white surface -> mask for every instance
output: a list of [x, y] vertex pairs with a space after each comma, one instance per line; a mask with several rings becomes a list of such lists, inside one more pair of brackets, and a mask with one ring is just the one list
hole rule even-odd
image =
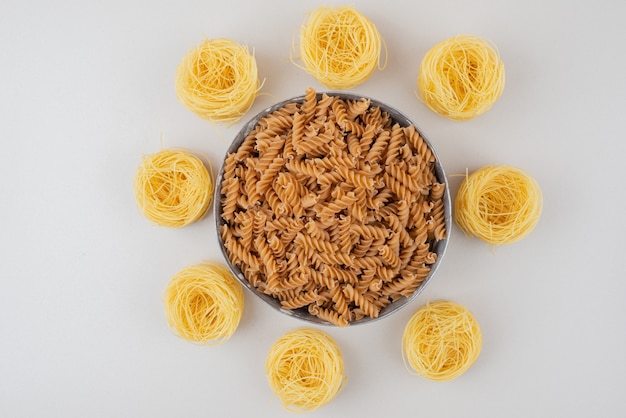
[[[205, 259], [220, 260], [212, 216], [178, 231], [153, 226], [137, 212], [131, 182], [141, 156], [164, 147], [190, 147], [209, 154], [216, 172], [226, 147], [243, 122], [230, 127], [212, 127], [185, 109], [177, 100], [173, 86], [175, 68], [185, 52], [206, 37], [227, 37], [254, 47], [264, 86], [249, 116], [280, 99], [302, 94], [307, 87], [324, 88], [288, 60], [291, 41], [309, 9], [336, 2], [156, 1], [57, 2], [4, 0], [0, 5], [0, 137], [3, 143], [0, 262], [0, 417], [59, 417], [288, 416], [266, 384], [263, 365], [269, 347], [282, 333], [305, 324], [271, 311], [247, 292], [245, 312], [237, 334], [225, 345], [213, 348], [194, 346], [172, 335], [165, 324], [161, 297], [169, 278], [182, 268]], [[465, 238], [455, 225], [446, 258], [434, 281], [414, 303], [385, 321], [348, 329], [322, 328], [338, 341], [344, 353], [348, 385], [333, 402], [309, 416], [526, 417], [530, 416], [617, 417], [626, 414], [626, 313], [623, 251], [626, 247], [622, 166], [626, 148], [623, 121], [626, 99], [624, 1], [472, 1], [451, 0], [424, 2], [363, 1], [351, 3], [374, 21], [385, 40], [389, 56], [387, 67], [353, 90], [389, 103], [412, 117], [433, 142], [449, 175], [493, 163], [516, 165], [531, 173], [543, 189], [545, 204], [542, 219], [532, 235], [518, 243], [491, 252], [487, 244]], [[474, 121], [459, 123], [436, 116], [415, 98], [417, 69], [426, 51], [437, 42], [460, 32], [490, 37], [497, 45], [507, 68], [505, 94], [489, 112]], [[409, 374], [401, 361], [400, 340], [404, 326], [414, 311], [428, 300], [444, 298], [463, 303], [473, 311], [483, 328], [484, 346], [478, 361], [465, 375], [450, 383], [433, 383]], [[453, 194], [461, 179], [451, 176]]]

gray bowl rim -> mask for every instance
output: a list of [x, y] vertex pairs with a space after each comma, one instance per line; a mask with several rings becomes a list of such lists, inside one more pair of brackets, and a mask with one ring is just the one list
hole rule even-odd
[[[404, 127], [413, 125], [428, 146], [435, 157], [435, 174], [438, 181], [445, 184], [444, 201], [444, 220], [446, 227], [446, 238], [434, 243], [433, 250], [437, 255], [437, 261], [430, 266], [430, 272], [422, 283], [410, 297], [404, 297], [391, 303], [380, 311], [379, 317], [374, 318], [368, 317], [355, 321], [350, 322], [348, 326], [353, 326], [376, 322], [388, 317], [409, 305], [420, 295], [432, 280], [439, 268], [447, 251], [452, 229], [452, 214], [451, 199], [448, 180], [440, 158], [424, 131], [410, 118], [394, 107], [366, 95], [331, 90], [316, 92], [318, 100], [324, 95], [339, 97], [344, 100], [360, 100], [365, 99], [370, 101], [370, 106], [377, 106], [391, 116], [392, 120]], [[272, 296], [262, 293], [252, 286], [238, 267], [231, 262], [224, 245], [220, 231], [220, 226], [226, 223], [221, 216], [221, 190], [224, 171], [224, 163], [227, 156], [237, 150], [250, 131], [254, 129], [262, 118], [290, 103], [303, 103], [307, 95], [299, 95], [276, 103], [260, 111], [243, 125], [234, 138], [224, 155], [215, 181], [214, 200], [214, 215], [218, 245], [229, 269], [234, 276], [247, 290], [277, 311], [288, 316], [310, 324], [337, 327], [312, 315], [304, 308], [292, 310], [281, 307], [280, 302]]]

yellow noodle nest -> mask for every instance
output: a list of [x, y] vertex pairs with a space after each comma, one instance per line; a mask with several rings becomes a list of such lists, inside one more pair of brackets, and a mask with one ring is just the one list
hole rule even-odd
[[235, 332], [239, 324], [244, 307], [244, 296], [241, 284], [235, 279], [227, 268], [216, 262], [206, 262], [185, 268], [172, 277], [165, 291], [165, 314], [168, 325], [183, 339], [197, 344], [218, 345], [227, 341]]
[[537, 183], [529, 174], [518, 168], [502, 165], [491, 165], [480, 168], [465, 178], [456, 194], [454, 220], [467, 236], [475, 236], [492, 245], [501, 245], [508, 244], [518, 241], [526, 236], [533, 230], [540, 219], [543, 201], [541, 191]]
[[341, 7], [319, 7], [310, 13], [308, 21], [300, 28], [300, 58], [304, 65], [304, 69], [326, 87], [333, 89], [349, 89], [366, 81], [379, 65], [382, 42], [382, 38], [374, 24], [366, 17], [352, 7], [345, 6]]
[[482, 334], [478, 323], [471, 313], [463, 306], [453, 302], [445, 301], [438, 301], [426, 305], [416, 311], [407, 324], [405, 328], [402, 341], [403, 347], [403, 360], [409, 371], [430, 380], [437, 381], [450, 381], [460, 376], [468, 370], [479, 356], [482, 345]]
[[432, 110], [440, 115], [453, 120], [462, 121], [473, 119], [490, 109], [502, 94], [505, 83], [505, 69], [498, 52], [489, 41], [475, 36], [467, 35], [459, 35], [441, 42], [428, 51], [421, 64], [417, 81], [418, 90], [421, 100]]
[[187, 53], [177, 68], [175, 84], [177, 96], [184, 106], [201, 118], [212, 122], [235, 123], [250, 109], [261, 87], [255, 57], [249, 52], [247, 47], [229, 39], [218, 38], [205, 41]]
[[273, 392], [277, 395], [285, 409], [294, 412], [307, 412], [317, 409], [333, 400], [343, 388], [346, 381], [342, 353], [334, 340], [322, 331], [308, 328], [300, 328], [286, 333], [273, 344], [267, 356], [265, 366], [268, 382]]
[[134, 178], [134, 190], [136, 200], [141, 211], [148, 219], [161, 226], [176, 228], [188, 225], [204, 217], [207, 212], [213, 196], [214, 184], [211, 174], [201, 159], [186, 151], [165, 149], [154, 154], [144, 156]]

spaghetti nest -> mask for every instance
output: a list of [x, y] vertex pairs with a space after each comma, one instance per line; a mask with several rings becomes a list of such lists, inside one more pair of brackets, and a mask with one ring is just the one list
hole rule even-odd
[[211, 174], [201, 159], [186, 151], [165, 149], [153, 154], [144, 156], [134, 178], [134, 191], [139, 208], [148, 219], [161, 226], [176, 228], [188, 225], [204, 217], [212, 201], [214, 182]]
[[188, 267], [180, 271], [170, 280], [165, 292], [165, 312], [168, 325], [183, 339], [197, 344], [216, 345], [222, 344], [232, 336], [238, 327], [244, 307], [244, 297], [241, 284], [234, 278], [227, 268], [216, 262], [204, 262], [204, 263]]
[[528, 235], [535, 227], [539, 220], [541, 215], [543, 201], [541, 191], [537, 183], [529, 174], [518, 168], [502, 165], [491, 165], [480, 168], [466, 177], [459, 188], [455, 202], [454, 220], [467, 236], [475, 236], [492, 245], [501, 245], [513, 243]]
[[458, 377], [467, 371], [477, 359], [480, 353], [482, 345], [482, 334], [478, 323], [471, 313], [463, 306], [453, 302], [445, 301], [440, 301], [429, 303], [416, 311], [407, 324], [403, 336], [403, 359], [407, 368], [410, 366], [416, 374], [433, 381], [449, 381]]
[[187, 53], [177, 68], [175, 84], [176, 92], [179, 99], [185, 107], [200, 117], [211, 122], [235, 123], [250, 109], [256, 98], [261, 87], [255, 56], [249, 52], [247, 47], [229, 39], [218, 38], [205, 41]]
[[437, 44], [427, 52], [420, 66], [417, 84], [421, 100], [432, 110], [439, 114], [452, 120], [463, 121], [472, 119], [486, 112], [496, 102], [503, 92], [505, 81], [505, 69], [498, 52], [487, 40], [472, 35], [458, 35]]
[[280, 400], [284, 408], [293, 412], [308, 412], [316, 409], [330, 402], [343, 389], [346, 379], [344, 375], [344, 366], [342, 354], [335, 341], [329, 336], [321, 331], [308, 328], [300, 328], [286, 333], [273, 344], [266, 359], [265, 368], [270, 387]]
[[345, 6], [333, 8], [324, 6], [316, 9], [310, 13], [308, 21], [300, 29], [300, 58], [304, 65], [304, 69], [326, 87], [333, 89], [349, 89], [366, 81], [379, 65], [381, 52], [382, 38], [375, 25], [366, 17], [352, 7]]

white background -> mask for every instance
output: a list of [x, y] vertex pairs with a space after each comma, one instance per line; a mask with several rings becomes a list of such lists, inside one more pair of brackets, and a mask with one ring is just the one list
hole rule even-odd
[[[199, 347], [175, 337], [165, 324], [162, 297], [167, 281], [183, 267], [205, 260], [223, 260], [217, 246], [213, 215], [177, 231], [154, 226], [138, 213], [131, 182], [142, 155], [167, 147], [187, 147], [209, 154], [216, 173], [226, 148], [244, 121], [230, 127], [209, 125], [185, 109], [177, 99], [173, 87], [175, 69], [184, 54], [205, 38], [229, 37], [254, 49], [264, 86], [248, 117], [279, 100], [302, 94], [309, 85], [321, 91], [324, 87], [289, 61], [290, 46], [308, 12], [321, 4], [351, 4], [374, 21], [387, 46], [388, 65], [352, 91], [389, 103], [413, 118], [433, 143], [449, 176], [453, 196], [462, 178], [453, 176], [493, 162], [517, 166], [534, 175], [544, 193], [544, 211], [536, 230], [521, 242], [495, 249], [463, 235], [455, 225], [444, 263], [420, 297], [391, 317], [372, 324], [345, 329], [322, 328], [337, 340], [344, 354], [348, 384], [331, 404], [309, 414], [313, 417], [366, 416], [475, 417], [623, 417], [626, 413], [626, 317], [624, 157], [626, 150], [623, 122], [626, 106], [625, 1], [482, 0], [322, 2], [310, 1], [83, 1], [3, 0], [0, 4], [0, 191], [0, 417], [290, 417], [270, 391], [263, 369], [268, 347], [285, 332], [305, 324], [275, 312], [247, 292], [244, 315], [235, 336], [221, 347]], [[483, 36], [495, 41], [506, 67], [506, 88], [500, 100], [484, 115], [470, 122], [454, 122], [436, 115], [417, 100], [415, 79], [422, 57], [435, 43], [461, 32]], [[416, 309], [434, 299], [449, 299], [468, 306], [483, 329], [484, 345], [479, 359], [467, 373], [452, 382], [436, 383], [411, 375], [403, 365], [400, 346], [403, 327]]]

